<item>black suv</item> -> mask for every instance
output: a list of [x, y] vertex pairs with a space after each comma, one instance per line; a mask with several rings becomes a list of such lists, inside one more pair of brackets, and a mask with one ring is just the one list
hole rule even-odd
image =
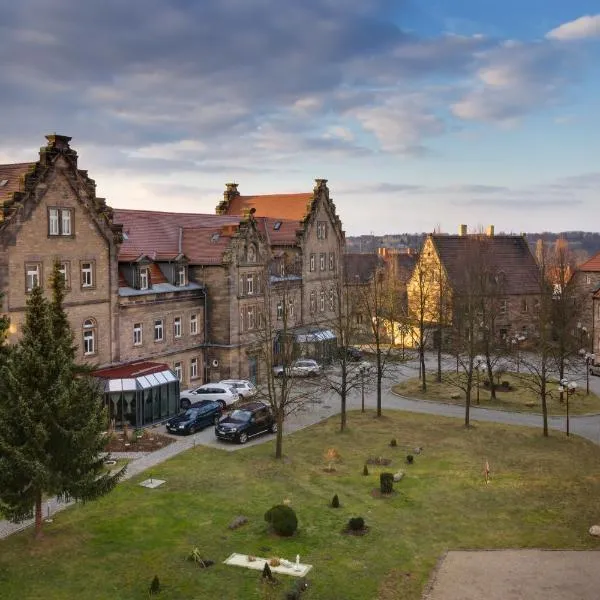
[[268, 406], [261, 402], [252, 402], [241, 405], [228, 416], [220, 421], [215, 427], [215, 434], [218, 439], [233, 441], [243, 444], [247, 442], [249, 438], [268, 432], [275, 433], [277, 430], [277, 424]]

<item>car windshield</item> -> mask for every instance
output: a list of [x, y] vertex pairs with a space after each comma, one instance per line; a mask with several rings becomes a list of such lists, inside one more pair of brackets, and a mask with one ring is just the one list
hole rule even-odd
[[199, 410], [197, 409], [189, 409], [185, 412], [184, 416], [189, 419], [192, 419], [197, 417], [199, 413]]
[[242, 421], [248, 421], [250, 418], [252, 414], [251, 412], [246, 410], [236, 409], [231, 414], [231, 418], [235, 420]]

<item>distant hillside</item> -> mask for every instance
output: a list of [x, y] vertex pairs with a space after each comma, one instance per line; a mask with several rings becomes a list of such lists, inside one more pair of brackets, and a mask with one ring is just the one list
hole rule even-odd
[[[347, 237], [347, 252], [372, 253], [376, 252], [378, 247], [399, 248], [410, 248], [419, 250], [427, 233], [402, 233], [400, 234], [390, 234], [381, 236], [367, 235]], [[545, 243], [554, 243], [560, 236], [569, 242], [569, 247], [578, 254], [579, 261], [583, 261], [600, 251], [600, 232], [567, 231], [558, 233], [551, 232], [533, 233], [524, 233], [530, 245], [533, 249], [538, 239], [543, 239]]]

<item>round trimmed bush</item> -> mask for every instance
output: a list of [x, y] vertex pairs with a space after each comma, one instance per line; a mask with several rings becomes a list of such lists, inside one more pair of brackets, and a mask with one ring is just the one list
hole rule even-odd
[[361, 517], [354, 517], [349, 519], [348, 524], [348, 529], [352, 531], [361, 531], [364, 529], [365, 525], [364, 519]]
[[275, 505], [265, 513], [264, 517], [266, 522], [268, 522], [276, 533], [281, 536], [288, 537], [293, 535], [297, 529], [298, 523], [297, 517], [294, 510], [289, 506], [281, 504], [283, 505]]

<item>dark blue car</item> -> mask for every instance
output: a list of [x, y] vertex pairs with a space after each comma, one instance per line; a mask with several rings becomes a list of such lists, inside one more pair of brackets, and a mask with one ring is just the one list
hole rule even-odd
[[220, 403], [215, 401], [202, 401], [189, 408], [183, 413], [170, 419], [166, 424], [166, 428], [169, 433], [180, 434], [192, 434], [208, 426], [219, 424], [222, 414], [222, 408]]

